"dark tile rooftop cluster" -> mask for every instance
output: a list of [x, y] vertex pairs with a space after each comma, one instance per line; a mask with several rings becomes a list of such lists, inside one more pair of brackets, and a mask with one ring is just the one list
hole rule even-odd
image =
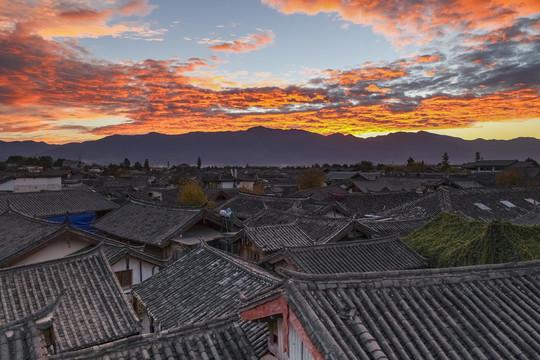
[[352, 184], [364, 193], [381, 192], [385, 191], [392, 192], [414, 192], [418, 189], [424, 188], [423, 187], [425, 179], [421, 178], [399, 177], [381, 177], [375, 180], [359, 180], [353, 179]]
[[453, 189], [445, 189], [425, 195], [419, 199], [380, 213], [381, 216], [397, 219], [404, 219], [433, 217], [445, 211], [459, 214], [470, 219], [487, 221], [500, 220], [512, 221], [532, 211], [540, 202], [540, 187], [525, 187], [485, 188]]
[[362, 226], [359, 222], [352, 218], [331, 218], [323, 216], [318, 216], [298, 215], [291, 212], [285, 212], [268, 209], [260, 212], [244, 223], [246, 227], [255, 228], [280, 225], [294, 225], [308, 236], [312, 241], [312, 243], [324, 243], [336, 240], [356, 227], [367, 233], [373, 232], [369, 228]]
[[133, 287], [133, 293], [145, 306], [149, 313], [162, 329], [167, 329], [190, 323], [216, 318], [227, 315], [237, 314], [239, 305], [239, 293], [249, 296], [273, 286], [282, 280], [254, 264], [218, 250], [201, 244], [201, 247], [187, 254], [144, 282]]
[[315, 242], [300, 228], [295, 224], [284, 224], [282, 225], [272, 225], [256, 227], [245, 227], [243, 236], [249, 239], [264, 251], [274, 251], [279, 250], [286, 246], [300, 246], [313, 245]]
[[340, 203], [348, 210], [352, 213], [357, 214], [360, 216], [364, 216], [370, 214], [376, 214], [381, 212], [418, 199], [421, 196], [415, 192], [398, 192], [394, 193], [380, 193], [358, 194], [346, 194], [344, 198], [337, 201]]
[[56, 191], [49, 191], [22, 193], [4, 193], [0, 194], [0, 212], [3, 212], [10, 208], [20, 213], [33, 217], [43, 218], [64, 215], [67, 213], [74, 214], [93, 212], [109, 211], [114, 209], [118, 206], [92, 190], [83, 188], [81, 189], [76, 189]]
[[426, 267], [427, 261], [412, 250], [397, 237], [391, 237], [371, 240], [352, 241], [300, 247], [288, 247], [264, 260], [269, 261], [273, 258], [286, 257], [300, 272], [318, 274], [349, 273], [413, 269]]
[[172, 238], [181, 234], [182, 230], [192, 225], [203, 217], [204, 210], [200, 209], [193, 210], [155, 204], [135, 200], [131, 200], [97, 221], [93, 225], [93, 227], [107, 234], [112, 235], [127, 240], [131, 240], [139, 242], [162, 246], [172, 239]]
[[8, 263], [21, 254], [31, 250], [43, 243], [63, 229], [66, 225], [62, 224], [48, 222], [32, 218], [18, 213], [12, 210], [7, 210], [0, 215], [0, 247], [2, 250], [0, 253], [0, 267]]
[[373, 237], [378, 237], [401, 236], [406, 236], [422, 226], [430, 220], [429, 218], [417, 218], [401, 220], [397, 220], [385, 218], [380, 219], [368, 218], [358, 220], [361, 224], [369, 228], [374, 232]]
[[284, 285], [284, 292], [291, 309], [298, 318], [324, 359], [539, 359], [540, 349], [540, 261], [534, 262], [446, 269], [396, 271], [392, 272], [337, 275], [298, 275]]
[[100, 344], [129, 336], [140, 332], [138, 320], [131, 306], [127, 301], [110, 267], [99, 248], [87, 252], [58, 260], [0, 270], [0, 328], [11, 323], [18, 322], [27, 317], [34, 316], [48, 307], [51, 313], [56, 352], [64, 352]]
[[141, 335], [99, 346], [51, 357], [50, 360], [63, 360], [67, 359], [90, 360], [161, 359], [190, 359], [197, 360], [201, 359], [214, 360], [255, 360], [260, 359], [261, 355], [251, 343], [249, 337], [250, 333], [266, 332], [266, 325], [262, 323], [251, 323], [251, 327], [246, 329], [236, 320], [228, 318], [185, 326], [161, 332]]
[[231, 199], [218, 206], [215, 210], [217, 212], [229, 208], [233, 211], [235, 217], [243, 220], [251, 217], [262, 210], [266, 209], [270, 209], [282, 211], [286, 211], [296, 207], [300, 207], [305, 203], [309, 202], [309, 198], [286, 198], [254, 195], [243, 193], [239, 193]]

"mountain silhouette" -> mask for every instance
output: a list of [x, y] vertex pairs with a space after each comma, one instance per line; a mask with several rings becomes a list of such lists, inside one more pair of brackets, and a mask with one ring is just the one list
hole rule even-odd
[[417, 161], [423, 161], [427, 164], [436, 164], [441, 162], [443, 153], [447, 152], [451, 165], [474, 161], [476, 152], [480, 153], [485, 160], [494, 159], [524, 160], [527, 158], [540, 159], [540, 140], [535, 138], [518, 138], [510, 140], [468, 140], [421, 131], [416, 133], [399, 132], [365, 139], [349, 135], [337, 134], [325, 136], [302, 130], [286, 130], [272, 129], [259, 126], [243, 131], [207, 132], [195, 132], [177, 135], [168, 135], [156, 133], [141, 135], [115, 135], [92, 141], [54, 145], [31, 141], [0, 142], [0, 161], [4, 161], [11, 155], [34, 156], [49, 156], [101, 164], [120, 163], [127, 157], [131, 162], [149, 160], [151, 165], [196, 164], [197, 158], [201, 158], [203, 166], [230, 166], [259, 165], [275, 166], [325, 164], [354, 164], [366, 160], [374, 163], [395, 164], [405, 164], [410, 156]]

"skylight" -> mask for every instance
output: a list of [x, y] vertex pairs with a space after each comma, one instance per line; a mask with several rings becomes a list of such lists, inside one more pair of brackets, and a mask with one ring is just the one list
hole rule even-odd
[[481, 203], [475, 203], [473, 204], [482, 210], [488, 211], [492, 210], [487, 206]]
[[510, 201], [504, 200], [499, 201], [504, 205], [509, 208], [515, 208], [516, 206], [512, 203]]
[[531, 198], [527, 198], [524, 200], [535, 206], [540, 205], [540, 202], [535, 200]]

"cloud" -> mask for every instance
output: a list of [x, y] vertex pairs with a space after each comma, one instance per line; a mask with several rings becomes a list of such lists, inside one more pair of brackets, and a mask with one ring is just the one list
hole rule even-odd
[[158, 5], [148, 5], [146, 0], [136, 0], [121, 4], [106, 4], [107, 6], [100, 9], [94, 7], [87, 3], [61, 3], [51, 0], [45, 0], [35, 3], [22, 1], [3, 6], [0, 12], [0, 29], [9, 30], [16, 29], [23, 34], [36, 34], [48, 39], [63, 37], [82, 38], [96, 38], [104, 36], [159, 39], [167, 30], [163, 29], [153, 29], [149, 24], [138, 21], [121, 21], [121, 18], [136, 16], [141, 18], [151, 13]]
[[273, 32], [270, 30], [260, 34], [249, 34], [246, 38], [239, 40], [223, 42], [209, 47], [211, 49], [216, 51], [233, 52], [248, 52], [261, 49], [274, 42], [275, 36]]
[[[280, 86], [255, 86], [244, 88], [237, 85], [238, 78], [254, 75], [241, 72], [217, 75], [213, 70], [221, 61], [218, 57], [162, 60], [114, 63], [96, 59], [73, 39], [61, 41], [16, 27], [0, 32], [0, 126], [3, 139], [18, 133], [20, 138], [51, 139], [54, 132], [60, 131], [66, 141], [120, 133], [137, 134], [153, 131], [173, 134], [194, 131], [238, 130], [260, 125], [282, 128], [299, 128], [325, 134], [337, 132], [353, 134], [399, 130], [422, 130], [467, 127], [474, 123], [540, 118], [540, 58], [539, 17], [522, 18], [494, 30], [491, 37], [463, 35], [461, 39], [448, 47], [445, 51], [425, 51], [390, 62], [367, 63], [350, 69], [309, 69], [312, 79], [302, 86], [286, 86], [274, 79], [267, 79], [268, 85], [278, 82]], [[267, 32], [248, 36], [243, 39], [242, 45], [230, 44], [232, 51], [248, 51], [247, 44], [259, 49], [273, 42], [273, 34]], [[101, 11], [85, 13], [80, 8], [62, 8], [80, 24], [84, 19], [106, 17]], [[142, 2], [126, 8], [116, 7], [116, 13], [136, 14]], [[110, 117], [117, 119], [111, 126], [101, 119]]]
[[455, 33], [472, 33], [478, 31], [491, 31], [500, 27], [512, 24], [516, 19], [533, 15], [540, 12], [540, 2], [533, 0], [510, 1], [506, 0], [473, 1], [465, 0], [443, 0], [439, 1], [425, 0], [411, 0], [397, 1], [383, 0], [377, 1], [357, 0], [260, 0], [265, 4], [285, 14], [302, 13], [310, 15], [315, 15], [321, 13], [337, 13], [342, 20], [364, 25], [371, 26], [375, 32], [383, 35], [393, 41], [396, 46], [401, 47], [413, 44], [426, 44], [435, 39], [447, 37]]

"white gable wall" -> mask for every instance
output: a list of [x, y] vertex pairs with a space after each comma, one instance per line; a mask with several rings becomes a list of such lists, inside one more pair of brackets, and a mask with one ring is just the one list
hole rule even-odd
[[49, 191], [57, 191], [62, 190], [62, 185], [60, 177], [38, 177], [34, 178], [26, 177], [14, 179], [13, 190], [11, 191], [18, 193], [28, 192]]
[[78, 239], [57, 239], [45, 246], [45, 247], [13, 264], [14, 266], [19, 265], [33, 264], [50, 260], [58, 259], [74, 253], [90, 245], [86, 242]]
[[127, 270], [132, 270], [132, 285], [136, 285], [149, 278], [153, 275], [159, 272], [159, 267], [153, 264], [137, 258], [130, 256], [126, 255], [113, 264], [112, 263], [112, 268], [114, 272], [122, 271]]

